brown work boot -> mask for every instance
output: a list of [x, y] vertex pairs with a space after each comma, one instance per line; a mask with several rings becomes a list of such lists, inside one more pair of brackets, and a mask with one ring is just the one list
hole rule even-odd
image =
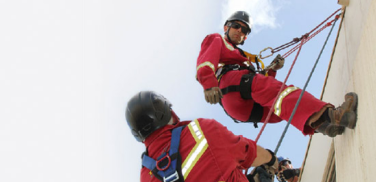
[[345, 94], [345, 102], [340, 106], [334, 109], [333, 108], [329, 108], [328, 113], [330, 120], [331, 125], [342, 126], [347, 127], [351, 129], [355, 128], [357, 119], [357, 103], [358, 101], [357, 94], [353, 92], [352, 92]]
[[320, 109], [321, 110], [317, 112], [310, 116], [307, 122], [306, 121], [306, 125], [310, 126], [311, 128], [316, 129], [320, 126], [326, 121], [329, 122], [328, 119], [330, 117], [325, 117], [328, 115], [327, 112], [328, 109], [333, 107], [332, 105], [328, 104], [326, 105]]
[[346, 127], [342, 126], [333, 125], [328, 122], [325, 122], [319, 126], [316, 130], [316, 131], [321, 133], [325, 135], [328, 135], [330, 137], [334, 137], [338, 135], [340, 135], [344, 132], [345, 128]]

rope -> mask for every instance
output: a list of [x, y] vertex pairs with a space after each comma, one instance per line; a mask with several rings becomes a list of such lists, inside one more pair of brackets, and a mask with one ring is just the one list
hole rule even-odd
[[[273, 54], [289, 47], [299, 42], [304, 38], [306, 38], [319, 27], [326, 22], [330, 18], [334, 15], [339, 11], [341, 10], [341, 8], [337, 10], [322, 22], [314, 28], [309, 32], [303, 35], [299, 38], [295, 38], [291, 41], [287, 43], [277, 47], [271, 50], [272, 55]], [[322, 31], [321, 29], [320, 31]]]
[[[340, 9], [336, 10], [336, 11], [320, 24], [313, 29], [313, 30], [306, 34], [302, 36], [301, 40], [297, 41], [295, 38], [292, 42], [297, 42], [301, 41], [301, 43], [293, 48], [282, 56], [284, 58], [288, 57], [290, 55], [297, 49], [298, 49], [298, 51], [293, 62], [280, 90], [279, 89], [278, 96], [279, 96], [283, 89], [283, 85], [285, 85], [299, 54], [303, 45], [323, 30], [329, 26], [331, 26], [332, 22], [334, 21], [333, 25], [326, 40], [322, 49], [317, 59], [308, 79], [295, 106], [287, 124], [284, 130], [275, 150], [274, 153], [276, 155], [289, 126], [300, 102], [302, 96], [310, 80], [318, 62], [320, 58], [333, 29], [335, 24], [338, 19], [340, 14], [336, 15], [335, 19], [329, 22], [324, 26], [310, 36], [307, 35], [310, 34], [336, 13], [342, 9]], [[256, 145], [258, 141], [269, 120], [271, 115], [272, 110], [271, 108], [260, 131], [258, 135], [255, 140]], [[289, 45], [286, 48], [296, 43], [291, 44], [291, 42], [280, 46], [281, 47], [287, 45]], [[277, 99], [277, 96], [272, 105], [274, 106]], [[245, 169], [245, 174], [247, 174], [249, 169]], [[274, 53], [274, 50], [272, 50], [272, 53]], [[276, 51], [277, 52], [281, 50], [283, 49]]]
[[[314, 37], [326, 28], [330, 26], [331, 26], [332, 22], [339, 18], [339, 15], [336, 15], [336, 18], [329, 22], [324, 26], [322, 27], [314, 33], [308, 37], [307, 36], [307, 41], [304, 42], [304, 44], [308, 41]], [[297, 48], [298, 50], [298, 46], [296, 46], [290, 50], [283, 55], [282, 57], [285, 58], [292, 54]]]
[[[292, 64], [288, 73], [279, 91], [277, 95], [278, 96], [280, 95], [283, 89], [283, 85], [285, 85], [285, 83], [286, 83], [289, 76], [295, 63], [299, 54], [303, 44], [304, 44], [305, 40], [305, 38], [303, 38], [303, 39], [299, 45], [299, 49]], [[273, 109], [270, 109], [268, 114], [262, 127], [258, 135], [255, 140], [256, 144], [257, 143], [263, 131], [271, 116]], [[277, 96], [275, 100], [274, 98], [274, 101], [272, 105], [274, 106], [276, 102], [277, 98]]]
[[334, 27], [336, 22], [337, 22], [339, 16], [336, 16], [336, 18], [334, 21], [333, 26], [332, 26], [330, 31], [329, 32], [325, 42], [314, 65], [306, 82], [303, 89], [295, 106], [287, 124], [284, 130], [280, 139], [274, 152], [276, 155], [277, 153], [279, 148], [290, 124], [299, 104], [304, 93], [308, 84], [309, 83], [311, 78], [320, 58], [327, 43], [332, 31]]
[[[287, 81], [288, 78], [294, 66], [301, 49], [304, 44], [315, 36], [327, 27], [332, 25], [332, 22], [338, 20], [339, 16], [338, 14], [334, 19], [326, 24], [311, 35], [309, 36], [302, 36], [302, 39], [300, 43], [289, 51], [285, 53], [282, 57], [285, 58], [292, 54], [294, 51], [298, 49], [298, 51], [293, 62], [287, 75], [277, 95], [278, 96], [280, 95], [283, 89], [283, 87]], [[267, 123], [268, 123], [272, 113], [273, 109], [270, 109], [268, 114], [258, 135], [255, 140], [256, 144], [257, 143]], [[311, 33], [317, 29], [320, 26], [337, 12], [342, 9], [338, 9], [324, 21], [321, 23], [308, 33], [304, 35], [307, 35]], [[278, 97], [276, 97], [272, 105], [273, 106], [274, 106]]]

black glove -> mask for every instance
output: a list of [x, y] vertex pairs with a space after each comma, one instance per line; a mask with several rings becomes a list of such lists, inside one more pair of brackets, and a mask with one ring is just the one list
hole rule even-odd
[[295, 176], [299, 177], [300, 173], [300, 169], [288, 169], [284, 170], [281, 174], [285, 179], [289, 179]]
[[257, 167], [252, 171], [250, 176], [247, 176], [248, 180], [251, 182], [250, 178], [253, 178], [253, 181], [258, 182], [273, 182], [274, 180], [274, 175], [277, 173], [278, 169], [278, 162], [277, 158], [271, 150], [267, 149], [266, 150], [271, 154], [272, 158], [268, 163], [267, 163]]
[[300, 173], [300, 169], [286, 169], [278, 173], [277, 178], [279, 182], [286, 182], [286, 181], [295, 177], [299, 177]]
[[265, 166], [258, 166], [257, 168], [256, 166], [256, 171], [259, 175], [258, 177], [260, 182], [271, 182], [275, 179], [273, 178], [274, 176], [275, 175], [271, 175], [264, 167]]
[[249, 182], [273, 182], [274, 180], [274, 175], [272, 175], [265, 169], [264, 165], [260, 165], [262, 166], [255, 167], [251, 173], [247, 175], [247, 178]]

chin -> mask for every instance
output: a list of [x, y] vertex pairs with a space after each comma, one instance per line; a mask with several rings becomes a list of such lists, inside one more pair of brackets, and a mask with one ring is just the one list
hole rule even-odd
[[238, 45], [242, 42], [240, 41], [232, 41], [233, 44]]

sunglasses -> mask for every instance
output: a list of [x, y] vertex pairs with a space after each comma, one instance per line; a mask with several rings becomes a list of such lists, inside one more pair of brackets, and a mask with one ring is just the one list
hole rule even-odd
[[229, 26], [232, 28], [237, 29], [241, 28], [241, 32], [245, 34], [246, 35], [250, 33], [252, 31], [248, 29], [249, 28], [241, 25], [241, 24], [234, 22], [232, 22]]

